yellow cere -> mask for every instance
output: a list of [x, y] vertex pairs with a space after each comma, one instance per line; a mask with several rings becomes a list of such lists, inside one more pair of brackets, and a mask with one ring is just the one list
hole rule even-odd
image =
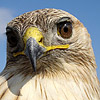
[[23, 40], [24, 38], [25, 45], [27, 41], [30, 37], [33, 37], [37, 42], [38, 43], [41, 39], [42, 38], [43, 40], [43, 36], [41, 32], [40, 32], [38, 28], [34, 27], [29, 27], [31, 28], [28, 28], [25, 34]]
[[[39, 30], [39, 29], [35, 27], [31, 27], [27, 29], [25, 34], [23, 38], [25, 45], [25, 47], [23, 51], [21, 52], [14, 53], [13, 56], [15, 57], [19, 55], [25, 55], [24, 51], [26, 47], [26, 43], [28, 39], [32, 37], [33, 38], [37, 41], [38, 44], [45, 48], [46, 48], [46, 52], [54, 49], [64, 49], [69, 48], [69, 44], [64, 45], [60, 45], [48, 46], [44, 46], [43, 42], [39, 42], [42, 38], [43, 40], [43, 35], [42, 34]], [[58, 33], [58, 32], [57, 31], [57, 33]]]

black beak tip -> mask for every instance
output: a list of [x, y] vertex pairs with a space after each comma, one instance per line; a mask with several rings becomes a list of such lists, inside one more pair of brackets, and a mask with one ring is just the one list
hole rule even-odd
[[36, 72], [36, 61], [31, 61], [32, 67], [34, 72]]

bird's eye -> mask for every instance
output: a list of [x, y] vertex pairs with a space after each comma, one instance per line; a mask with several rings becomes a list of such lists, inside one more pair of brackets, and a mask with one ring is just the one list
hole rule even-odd
[[72, 26], [71, 22], [60, 22], [57, 26], [57, 31], [58, 35], [59, 35], [64, 38], [70, 38], [72, 35]]
[[11, 30], [10, 30], [6, 32], [7, 38], [8, 44], [9, 42], [10, 47], [15, 47], [17, 45], [18, 41], [18, 39], [15, 33]]

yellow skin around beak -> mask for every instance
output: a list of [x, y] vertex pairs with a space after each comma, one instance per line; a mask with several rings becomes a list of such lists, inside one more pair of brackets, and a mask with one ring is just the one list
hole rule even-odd
[[13, 56], [15, 57], [19, 55], [25, 55], [24, 50], [25, 52], [26, 44], [27, 40], [30, 38], [34, 38], [38, 44], [46, 49], [46, 52], [51, 50], [58, 49], [65, 49], [69, 48], [69, 44], [63, 45], [58, 45], [50, 46], [46, 46], [42, 43], [44, 42], [40, 40], [42, 39], [43, 41], [43, 36], [41, 32], [40, 32], [38, 28], [34, 27], [31, 27], [27, 29], [25, 34], [23, 38], [25, 45], [25, 47], [23, 51], [21, 52], [14, 53]]

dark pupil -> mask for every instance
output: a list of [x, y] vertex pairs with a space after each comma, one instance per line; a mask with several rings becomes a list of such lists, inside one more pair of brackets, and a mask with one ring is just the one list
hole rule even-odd
[[8, 37], [8, 41], [11, 47], [13, 47], [17, 45], [17, 41], [18, 41], [16, 37], [13, 35], [9, 34]]
[[65, 25], [63, 29], [65, 33], [68, 32], [68, 27], [66, 26]]

